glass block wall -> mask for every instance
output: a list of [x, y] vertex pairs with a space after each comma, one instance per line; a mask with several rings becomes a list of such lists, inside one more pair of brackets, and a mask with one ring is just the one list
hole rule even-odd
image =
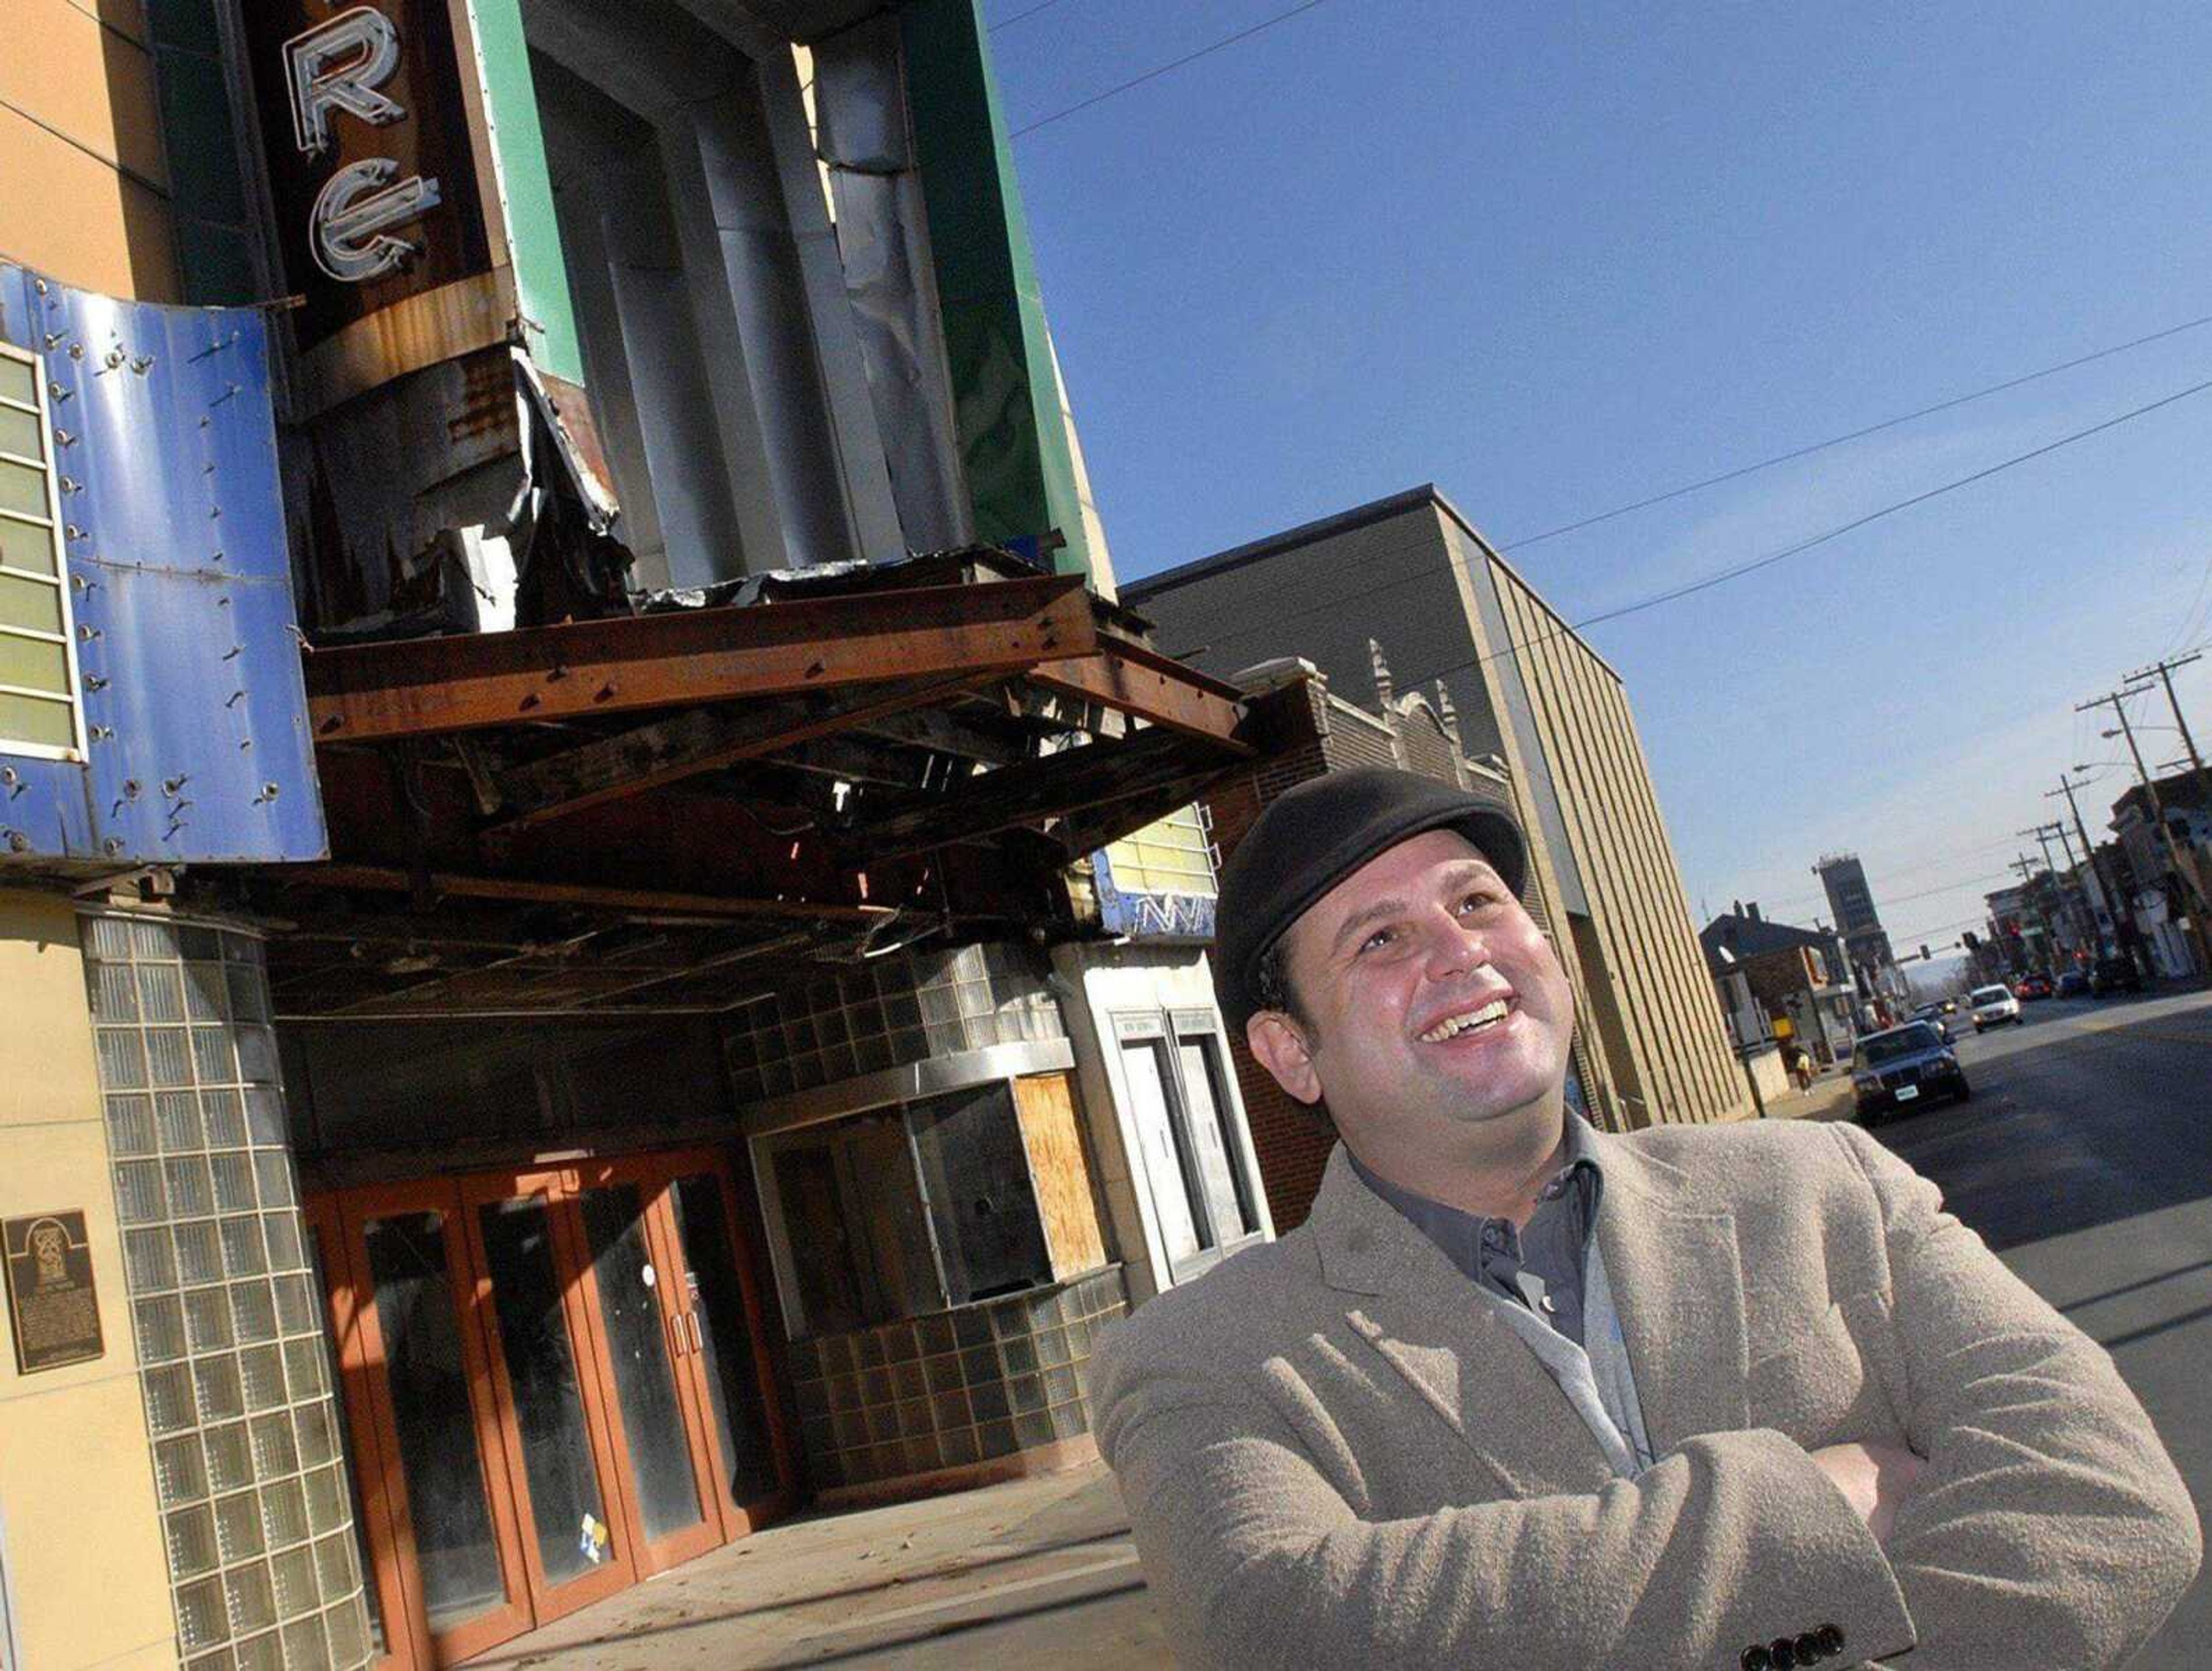
[[732, 1088], [741, 1102], [763, 1100], [940, 1056], [1002, 1044], [1065, 1038], [1065, 1027], [1042, 960], [1018, 945], [991, 943], [882, 961], [790, 985], [775, 995], [736, 1012], [725, 1042]]
[[1061, 1285], [854, 1332], [796, 1341], [790, 1345], [793, 1388], [810, 1469], [817, 1489], [860, 1485], [980, 1463], [1076, 1437], [1090, 1430], [1091, 1365], [1095, 1333], [1126, 1314], [1127, 1295], [1121, 1269], [1115, 1265]]
[[83, 918], [85, 961], [145, 1408], [164, 1522], [179, 1639], [185, 1671], [314, 1671], [362, 1666], [370, 1657], [368, 1625], [322, 1306], [312, 1274], [298, 1203], [260, 941], [237, 930], [161, 918], [100, 913]]

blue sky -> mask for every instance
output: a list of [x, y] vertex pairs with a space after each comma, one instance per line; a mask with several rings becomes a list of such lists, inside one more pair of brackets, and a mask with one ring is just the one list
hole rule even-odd
[[[1306, 15], [1014, 142], [1047, 302], [1118, 571], [1136, 576], [1429, 479], [1499, 543], [2212, 312], [2212, 8], [2001, 4], [1917, 9], [1468, 5], [1462, 0], [1328, 0]], [[2177, 643], [2212, 638], [2212, 599], [2186, 620], [2212, 558], [2212, 391], [1728, 585], [1589, 631], [1627, 683], [1695, 913], [1745, 898], [1802, 920], [1820, 908], [1809, 864], [1825, 850], [1858, 851], [1896, 940], [1951, 939], [2003, 873], [2063, 768], [2118, 754], [2072, 706]], [[2211, 326], [1509, 555], [1558, 607], [1577, 619], [1775, 549], [2212, 376]], [[1285, 9], [1288, 0], [1060, 0], [992, 34], [1011, 126], [1023, 125]], [[2179, 680], [2192, 723], [2212, 734], [2212, 680], [2199, 663]], [[2081, 808], [2094, 834], [2123, 776], [2110, 767]], [[2148, 733], [2154, 764], [2179, 752], [2171, 733]], [[1009, 21], [1036, 0], [994, 0], [988, 15]]]

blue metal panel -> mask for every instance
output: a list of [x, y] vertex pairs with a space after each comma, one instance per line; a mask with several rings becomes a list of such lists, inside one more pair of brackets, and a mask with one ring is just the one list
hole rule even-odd
[[167, 308], [99, 296], [0, 263], [0, 337], [43, 356], [52, 407], [90, 763], [8, 759], [15, 776], [0, 816], [17, 854], [119, 863], [307, 860], [325, 857], [328, 845], [314, 771], [282, 505], [264, 321], [258, 310]]

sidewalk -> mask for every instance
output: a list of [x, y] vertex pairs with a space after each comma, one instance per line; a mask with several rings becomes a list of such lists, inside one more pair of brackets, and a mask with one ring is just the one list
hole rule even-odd
[[[1012, 1620], [1032, 1620], [1060, 1671], [1164, 1664], [1167, 1654], [1139, 1591], [1143, 1583], [1120, 1497], [1102, 1463], [1077, 1471], [882, 1508], [798, 1516], [668, 1572], [467, 1662], [471, 1666], [571, 1671], [661, 1671], [821, 1664], [971, 1665], [994, 1662], [970, 1633], [1000, 1634]], [[1067, 1631], [1050, 1615], [1084, 1608], [1087, 1628]], [[1094, 1604], [1115, 1596], [1129, 1605], [1102, 1610]]]
[[1853, 1114], [1853, 1087], [1849, 1070], [1834, 1069], [1816, 1078], [1809, 1090], [1800, 1092], [1793, 1089], [1783, 1097], [1767, 1099], [1766, 1116], [1771, 1119], [1810, 1119], [1820, 1121], [1849, 1120]]

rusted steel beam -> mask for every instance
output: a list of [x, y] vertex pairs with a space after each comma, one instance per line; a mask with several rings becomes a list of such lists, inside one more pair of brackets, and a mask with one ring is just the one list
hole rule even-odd
[[304, 658], [312, 725], [319, 743], [380, 740], [536, 721], [785, 695], [884, 680], [1022, 672], [1040, 662], [1091, 655], [1099, 640], [1081, 577], [1071, 576], [896, 590], [736, 608], [720, 608], [319, 650]]
[[[731, 919], [766, 918], [867, 924], [896, 914], [890, 906], [754, 899], [565, 883], [534, 880], [432, 872], [428, 878], [430, 892], [439, 896], [571, 906], [576, 908]], [[285, 866], [280, 880], [285, 884], [409, 893], [415, 885], [408, 872], [397, 867], [332, 863]]]
[[1255, 752], [1236, 735], [1244, 711], [1237, 688], [1125, 640], [1101, 637], [1095, 653], [1054, 660], [1030, 671], [1027, 682], [1056, 693], [1095, 702], [1138, 719], [1215, 744], [1243, 757]]
[[854, 689], [689, 712], [511, 769], [497, 779], [507, 814], [486, 827], [488, 834], [509, 832], [787, 748], [951, 697], [986, 681], [985, 677], [863, 686]]
[[890, 859], [952, 841], [970, 840], [1019, 826], [1031, 825], [1157, 790], [1165, 779], [1187, 777], [1199, 768], [1190, 741], [1174, 730], [1150, 728], [1124, 741], [1091, 744], [981, 775], [955, 791], [914, 802], [861, 822], [848, 838], [873, 860]]

